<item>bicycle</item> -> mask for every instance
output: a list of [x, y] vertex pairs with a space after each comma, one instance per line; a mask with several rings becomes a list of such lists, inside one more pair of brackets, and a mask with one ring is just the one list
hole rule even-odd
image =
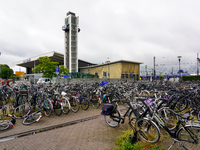
[[[195, 144], [198, 144], [198, 140], [200, 137], [200, 122], [191, 121], [192, 123], [187, 125], [190, 115], [186, 114], [187, 115], [181, 115], [176, 113], [176, 115], [180, 117], [180, 118], [177, 123], [175, 130], [175, 132], [170, 131], [168, 127], [166, 126], [165, 122], [162, 118], [156, 111], [156, 108], [153, 112], [153, 113], [152, 117], [145, 117], [137, 119], [136, 120], [135, 125], [135, 129], [140, 138], [145, 141], [151, 143], [155, 143], [159, 140], [161, 135], [159, 127], [158, 128], [157, 124], [162, 128], [171, 136], [172, 140], [174, 140], [173, 144], [168, 148], [171, 149], [173, 145], [177, 142], [179, 143], [179, 146], [184, 148], [187, 150], [189, 149], [185, 146], [184, 146], [183, 142], [187, 142]], [[155, 123], [154, 121], [155, 119]], [[181, 124], [181, 128], [180, 126]]]
[[112, 101], [115, 104], [104, 104], [104, 106], [102, 108], [102, 113], [100, 114], [104, 115], [105, 122], [111, 127], [118, 127], [125, 122], [125, 117], [128, 116], [129, 118], [129, 120], [131, 120], [130, 118], [132, 113], [130, 112], [132, 112], [137, 116], [139, 116], [139, 114], [133, 107], [130, 103], [131, 102], [127, 102], [127, 103], [129, 106], [124, 115], [123, 116], [120, 110], [117, 102], [120, 102], [120, 100], [116, 99]]
[[[36, 106], [36, 105], [32, 107], [26, 104], [22, 104], [24, 105], [21, 105], [14, 109], [13, 114], [13, 116], [17, 119], [24, 119], [23, 122], [24, 125], [29, 125], [34, 123], [40, 120], [44, 114], [43, 112], [42, 114], [42, 109]], [[34, 112], [31, 112], [32, 111]]]
[[[10, 128], [12, 129], [14, 126], [16, 122], [15, 118], [13, 118], [14, 117], [10, 114], [5, 114], [7, 115], [1, 115], [0, 118], [0, 131], [2, 131], [6, 130]], [[8, 117], [11, 117], [11, 119], [8, 120]], [[5, 117], [7, 118], [4, 118]]]
[[62, 99], [61, 102], [62, 106], [61, 104], [62, 111], [64, 114], [68, 114], [71, 108], [70, 101], [69, 103], [70, 99], [71, 98], [67, 97], [67, 93], [63, 91], [64, 92], [61, 92]]

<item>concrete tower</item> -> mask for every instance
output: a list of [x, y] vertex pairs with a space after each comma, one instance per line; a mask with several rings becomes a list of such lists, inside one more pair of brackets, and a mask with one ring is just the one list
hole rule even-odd
[[73, 72], [78, 72], [78, 38], [78, 32], [81, 30], [78, 27], [79, 22], [79, 18], [78, 16], [76, 17], [75, 13], [73, 13], [69, 11], [65, 19], [65, 24], [66, 25], [62, 26], [62, 30], [64, 31], [65, 45], [64, 60], [64, 64], [65, 68], [68, 68], [70, 73]]

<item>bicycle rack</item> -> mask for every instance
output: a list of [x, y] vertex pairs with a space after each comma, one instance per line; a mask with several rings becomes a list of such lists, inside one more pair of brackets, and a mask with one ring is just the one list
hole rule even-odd
[[9, 105], [9, 111], [12, 113], [14, 110], [12, 105]]
[[128, 123], [131, 128], [132, 128], [133, 132], [133, 134], [128, 136], [130, 137], [129, 138], [131, 142], [131, 144], [133, 144], [137, 142], [139, 140], [137, 136], [137, 131], [136, 130], [131, 123], [132, 119], [131, 121], [128, 122], [130, 123]]
[[4, 116], [6, 113], [7, 107], [4, 107], [3, 105], [2, 110]]

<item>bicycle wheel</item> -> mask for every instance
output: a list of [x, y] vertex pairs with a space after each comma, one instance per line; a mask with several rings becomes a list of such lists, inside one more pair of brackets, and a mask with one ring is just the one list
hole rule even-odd
[[[191, 126], [189, 125], [184, 128], [186, 128], [185, 130], [182, 126], [177, 132], [177, 136], [178, 140], [179, 140], [187, 147], [193, 149], [199, 149], [198, 139], [200, 139], [200, 127], [198, 126]], [[196, 144], [192, 143], [194, 142], [193, 137], [197, 142]], [[191, 137], [190, 135], [191, 133]]]
[[121, 121], [120, 117], [121, 119], [121, 116], [118, 110], [115, 111], [117, 112], [111, 115], [104, 115], [105, 121], [110, 127], [118, 127], [120, 125]]
[[22, 97], [20, 97], [18, 101], [18, 105], [22, 105], [25, 104], [26, 100], [24, 96]]
[[124, 107], [129, 108], [129, 104], [128, 106], [127, 101], [130, 102], [130, 99], [125, 99], [127, 98], [123, 95], [119, 96], [119, 98], [115, 97], [120, 100], [121, 104], [125, 105], [124, 106]]
[[94, 96], [93, 97], [91, 101], [92, 105], [93, 108], [98, 109], [101, 104], [100, 103], [99, 97], [96, 95]]
[[145, 90], [143, 90], [140, 94], [141, 97], [145, 98], [149, 98], [150, 96], [150, 95], [149, 91]]
[[165, 107], [160, 109], [159, 108], [158, 113], [165, 123], [165, 124], [169, 130], [171, 130], [175, 129], [177, 124], [179, 120], [179, 118], [176, 114], [172, 109], [166, 108]]
[[129, 116], [129, 124], [130, 122], [132, 126], [135, 127], [135, 123], [137, 118], [132, 110], [131, 113], [130, 111], [128, 118]]
[[58, 101], [57, 104], [54, 104], [54, 111], [57, 116], [60, 116], [62, 114], [62, 110], [61, 105]]
[[50, 100], [45, 100], [43, 103], [43, 108], [45, 115], [45, 116], [49, 117], [52, 113], [52, 109]]
[[63, 106], [62, 111], [64, 114], [68, 114], [70, 110], [70, 105], [68, 101], [67, 100], [63, 100], [62, 103], [62, 108]]
[[197, 115], [197, 118], [199, 122], [200, 120], [200, 110]]
[[145, 141], [149, 143], [154, 143], [158, 142], [159, 139], [161, 134], [160, 131], [160, 130], [156, 124], [153, 121], [143, 118], [139, 119], [138, 119], [135, 124], [135, 128], [140, 138]]
[[0, 123], [0, 131], [6, 130], [6, 129], [10, 128], [10, 124], [8, 120], [1, 120]]
[[39, 120], [41, 116], [41, 113], [33, 113], [24, 118], [23, 123], [23, 125], [29, 125], [35, 123], [37, 120], [38, 122], [38, 118]]
[[180, 112], [186, 109], [188, 105], [188, 103], [187, 99], [182, 99], [184, 98], [181, 99], [174, 103], [174, 111], [176, 112]]
[[14, 117], [18, 119], [22, 118], [28, 114], [31, 110], [31, 107], [29, 105], [25, 104], [21, 105], [20, 105], [14, 109], [13, 113]]
[[87, 110], [89, 107], [89, 101], [86, 97], [82, 97], [80, 101], [81, 101], [81, 107], [83, 110]]
[[8, 100], [4, 95], [0, 98], [3, 100], [1, 100], [5, 106], [8, 102]]
[[79, 108], [79, 104], [78, 100], [74, 97], [73, 96], [70, 100], [70, 102], [71, 108], [74, 113], [78, 112]]

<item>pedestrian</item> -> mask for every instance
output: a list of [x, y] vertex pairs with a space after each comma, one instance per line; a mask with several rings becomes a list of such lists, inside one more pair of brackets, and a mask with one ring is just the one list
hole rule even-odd
[[7, 78], [6, 83], [7, 84], [5, 85], [10, 86], [9, 84], [9, 80]]

